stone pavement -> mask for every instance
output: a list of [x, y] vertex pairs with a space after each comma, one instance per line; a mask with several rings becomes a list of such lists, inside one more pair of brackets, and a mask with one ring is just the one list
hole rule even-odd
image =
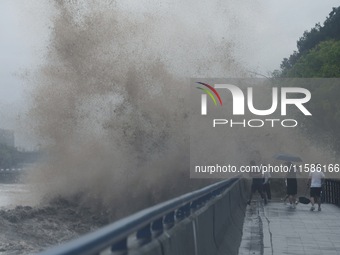
[[340, 254], [340, 208], [334, 205], [326, 204], [322, 204], [322, 212], [317, 211], [309, 211], [311, 205], [297, 204], [296, 209], [292, 209], [280, 202], [271, 202], [264, 206], [262, 201], [253, 201], [251, 205], [246, 208], [246, 215], [243, 228], [243, 235], [241, 244], [239, 250], [239, 255], [254, 255], [291, 254], [298, 255], [303, 254], [314, 255], [331, 255]]

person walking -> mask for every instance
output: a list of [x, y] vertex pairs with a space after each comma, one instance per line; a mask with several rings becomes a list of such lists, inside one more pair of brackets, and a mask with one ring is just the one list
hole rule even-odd
[[249, 199], [247, 203], [249, 205], [250, 205], [252, 198], [253, 194], [257, 191], [260, 195], [262, 199], [263, 199], [265, 204], [267, 204], [267, 199], [263, 192], [263, 179], [262, 174], [260, 170], [256, 165], [255, 161], [253, 160], [249, 162], [252, 169], [251, 174], [252, 180], [251, 191]]
[[315, 203], [319, 204], [318, 205], [318, 211], [321, 211], [321, 195], [322, 187], [324, 183], [325, 176], [323, 172], [319, 171], [309, 172], [309, 177], [307, 185], [310, 187], [310, 198], [312, 206], [311, 205], [310, 211], [314, 211], [315, 209]]
[[266, 195], [267, 196], [267, 200], [270, 201], [271, 199], [271, 195], [270, 180], [271, 176], [270, 172], [267, 172], [267, 171], [263, 173], [263, 191]]
[[290, 204], [290, 208], [291, 208], [295, 209], [296, 205], [297, 184], [296, 172], [294, 167], [292, 163], [287, 161], [285, 165], [289, 167], [289, 170], [286, 177], [287, 185], [287, 193], [289, 200]]

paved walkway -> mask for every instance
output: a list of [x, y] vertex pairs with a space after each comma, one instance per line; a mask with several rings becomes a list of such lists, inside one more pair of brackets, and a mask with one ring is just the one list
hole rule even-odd
[[272, 202], [265, 206], [259, 201], [253, 201], [251, 205], [247, 207], [246, 215], [243, 230], [243, 235], [241, 245], [239, 251], [239, 255], [254, 255], [291, 254], [298, 255], [303, 254], [314, 255], [319, 255], [323, 254], [327, 255], [340, 254], [340, 208], [334, 205], [322, 204], [322, 211], [309, 211], [310, 205], [297, 204], [296, 209], [292, 209], [280, 202]]

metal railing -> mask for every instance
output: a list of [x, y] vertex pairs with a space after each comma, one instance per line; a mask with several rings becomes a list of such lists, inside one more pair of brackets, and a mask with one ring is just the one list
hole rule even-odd
[[116, 254], [127, 254], [128, 249], [135, 249], [150, 242], [161, 234], [189, 216], [214, 198], [220, 195], [229, 187], [234, 183], [240, 179], [238, 177], [219, 182], [198, 190], [178, 197], [143, 210], [100, 229], [94, 232], [83, 236], [73, 241], [38, 254], [43, 255], [69, 255]]
[[324, 202], [338, 205], [339, 207], [340, 205], [340, 180], [326, 179], [325, 181], [325, 185], [323, 189], [323, 193], [322, 198]]

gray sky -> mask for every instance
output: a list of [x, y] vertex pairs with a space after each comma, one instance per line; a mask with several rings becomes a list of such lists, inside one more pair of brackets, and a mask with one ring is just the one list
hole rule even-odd
[[[0, 128], [14, 128], [19, 133], [22, 128], [15, 128], [17, 121], [27, 107], [27, 94], [29, 90], [27, 83], [20, 76], [34, 72], [43, 62], [43, 57], [48, 41], [51, 11], [45, 0], [0, 0], [0, 93], [1, 97], [0, 106]], [[305, 30], [309, 30], [318, 22], [322, 23], [328, 15], [332, 8], [339, 5], [339, 0], [316, 1], [306, 0], [286, 0], [282, 1], [272, 0], [245, 0], [240, 2], [242, 6], [249, 7], [242, 10], [237, 10], [234, 15], [244, 15], [245, 24], [250, 24], [245, 26], [240, 26], [241, 29], [234, 35], [239, 45], [236, 47], [235, 54], [238, 59], [247, 66], [249, 70], [261, 73], [266, 75], [273, 70], [278, 68], [283, 58], [289, 56], [296, 48], [296, 42]], [[127, 0], [119, 2], [128, 3], [128, 8], [143, 9], [153, 8], [158, 1], [137, 1]], [[18, 145], [25, 145], [23, 135], [18, 135], [17, 141]], [[255, 15], [252, 5], [256, 1], [260, 14]]]

